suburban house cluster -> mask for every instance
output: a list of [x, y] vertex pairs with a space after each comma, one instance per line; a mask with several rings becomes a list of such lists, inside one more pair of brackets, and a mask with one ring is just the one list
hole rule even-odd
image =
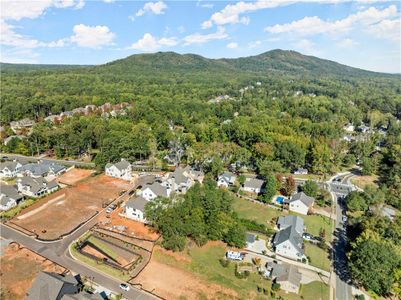
[[66, 171], [66, 167], [62, 165], [49, 161], [42, 160], [35, 162], [28, 162], [20, 160], [15, 160], [13, 161], [7, 161], [0, 163], [0, 179], [6, 179], [10, 180], [15, 178], [15, 184], [11, 185], [1, 184], [0, 191], [0, 197], [1, 201], [0, 210], [7, 210], [15, 206], [26, 197], [37, 198], [55, 191], [60, 187], [55, 180], [55, 178]]
[[[168, 198], [175, 194], [184, 194], [197, 182], [202, 184], [204, 177], [204, 172], [196, 170], [190, 166], [185, 167], [177, 167], [174, 172], [167, 173], [160, 177], [155, 177], [152, 183], [146, 185], [141, 188], [134, 197], [130, 198], [125, 205], [124, 212], [124, 216], [130, 219], [146, 223], [145, 206], [148, 202], [160, 197]], [[127, 180], [131, 180], [132, 176], [132, 165], [126, 160], [122, 159], [120, 162], [107, 164], [105, 170], [106, 175], [113, 177]]]

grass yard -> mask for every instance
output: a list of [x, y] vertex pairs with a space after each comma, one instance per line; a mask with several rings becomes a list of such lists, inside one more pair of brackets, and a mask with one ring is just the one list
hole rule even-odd
[[252, 220], [265, 225], [273, 225], [270, 223], [273, 219], [283, 215], [283, 212], [277, 209], [272, 208], [265, 205], [254, 203], [245, 199], [241, 199], [236, 197], [233, 203], [233, 207], [234, 211], [238, 213], [239, 217]]
[[357, 176], [351, 179], [351, 182], [360, 188], [364, 189], [367, 185], [372, 185], [376, 187], [378, 187], [377, 183], [378, 181], [378, 176], [376, 175], [373, 175], [369, 176]]
[[71, 244], [69, 248], [71, 253], [73, 256], [75, 258], [83, 263], [95, 268], [102, 272], [107, 274], [117, 279], [124, 281], [128, 281], [131, 277], [127, 274], [117, 269], [108, 266], [108, 265], [96, 262], [96, 261], [89, 258], [83, 255], [75, 248], [74, 244]]
[[304, 242], [305, 250], [305, 254], [309, 259], [310, 257], [310, 263], [311, 265], [327, 271], [330, 271], [331, 262], [329, 258], [329, 252], [325, 251], [317, 246], [308, 242]]
[[306, 227], [306, 232], [307, 232], [315, 236], [319, 236], [320, 229], [322, 228], [325, 230], [326, 234], [326, 241], [331, 241], [332, 233], [332, 224], [333, 220], [330, 219], [330, 218], [319, 215], [307, 215], [307, 216], [290, 212], [290, 214], [296, 215], [303, 218], [304, 220], [304, 224]]
[[[288, 215], [288, 212], [275, 209], [271, 207], [264, 205], [245, 200], [246, 199], [235, 198], [233, 205], [233, 209], [238, 213], [239, 217], [249, 219], [265, 225], [268, 224], [271, 228], [275, 225], [270, 223], [273, 219], [284, 215]], [[319, 236], [319, 232], [322, 227], [326, 232], [326, 240], [329, 241], [331, 240], [332, 232], [332, 220], [326, 217], [319, 215], [302, 215], [291, 212], [289, 214], [297, 215], [303, 218], [308, 233], [310, 233], [316, 236]]]
[[113, 251], [113, 250], [100, 240], [93, 236], [90, 236], [88, 240], [88, 242], [92, 243], [94, 245], [104, 252], [109, 256], [115, 260], [119, 259], [118, 258], [118, 254]]
[[[237, 292], [239, 299], [271, 299], [271, 297], [257, 291], [258, 286], [271, 291], [271, 281], [265, 279], [253, 272], [247, 279], [239, 279], [234, 275], [235, 263], [232, 261], [228, 267], [222, 267], [218, 260], [224, 256], [226, 249], [223, 244], [219, 245], [212, 243], [200, 248], [196, 247], [191, 249], [187, 249], [185, 253], [171, 255], [167, 252], [158, 250], [154, 251], [153, 259], [161, 263], [169, 265], [192, 273], [206, 281], [212, 283], [217, 284]], [[282, 291], [275, 295], [280, 295], [285, 299], [291, 300], [310, 299], [320, 299], [315, 296], [325, 294], [320, 300], [328, 300], [328, 287], [321, 283], [316, 282], [303, 286], [300, 295], [292, 294], [287, 294]], [[182, 254], [182, 258], [176, 258]], [[310, 295], [315, 295], [309, 299]]]

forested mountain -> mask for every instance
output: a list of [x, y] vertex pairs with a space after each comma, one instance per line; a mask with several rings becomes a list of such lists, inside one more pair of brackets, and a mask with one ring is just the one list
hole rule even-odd
[[399, 113], [399, 109], [394, 101], [401, 91], [400, 84], [401, 80], [400, 76], [365, 71], [341, 65], [337, 63], [297, 53], [293, 51], [274, 50], [256, 56], [234, 59], [209, 59], [193, 54], [179, 54], [172, 52], [164, 52], [134, 55], [99, 66], [28, 65], [1, 64], [2, 100], [0, 104], [1, 122], [4, 123], [25, 117], [37, 118], [64, 111], [88, 104], [102, 104], [106, 102], [114, 103], [144, 99], [200, 101], [206, 101], [212, 97], [222, 94], [228, 94], [232, 96], [239, 96], [239, 89], [260, 80], [268, 88], [266, 92], [271, 96], [275, 93], [299, 91], [309, 94], [323, 95], [333, 98], [347, 96], [350, 101], [363, 103], [363, 109], [375, 108], [384, 112]]

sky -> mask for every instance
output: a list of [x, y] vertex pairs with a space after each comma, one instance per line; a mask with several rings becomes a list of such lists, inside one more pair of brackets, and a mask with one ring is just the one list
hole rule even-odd
[[231, 58], [255, 55], [274, 49], [294, 50], [302, 53], [336, 61], [351, 66], [374, 71], [393, 73], [401, 73], [400, 40], [401, 1], [369, 0], [306, 0], [302, 1], [288, 0], [214, 1], [201, 0], [187, 1], [162, 1], [74, 0], [33, 0], [29, 1], [15, 0], [0, 0], [0, 61], [14, 63], [71, 64], [101, 64], [139, 53], [151, 53], [161, 51], [174, 51], [180, 53], [194, 53], [210, 58]]

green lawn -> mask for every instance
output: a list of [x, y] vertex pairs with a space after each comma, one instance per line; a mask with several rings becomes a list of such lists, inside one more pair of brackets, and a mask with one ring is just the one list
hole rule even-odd
[[36, 202], [36, 201], [37, 200], [28, 198], [29, 199], [24, 200], [18, 205], [17, 206], [6, 211], [0, 213], [0, 217], [10, 219], [12, 218], [21, 212], [23, 209], [28, 207]]
[[305, 250], [305, 254], [309, 259], [310, 257], [310, 263], [311, 265], [330, 272], [330, 268], [331, 262], [329, 258], [329, 252], [325, 251], [317, 246], [308, 242], [304, 242]]
[[291, 212], [289, 214], [296, 215], [303, 218], [304, 220], [304, 224], [306, 228], [306, 232], [307, 232], [315, 236], [319, 236], [320, 229], [322, 228], [325, 230], [326, 234], [326, 241], [331, 241], [332, 231], [332, 224], [333, 220], [327, 217], [326, 217], [319, 215], [307, 215], [307, 216]]
[[[221, 246], [205, 246], [207, 247], [189, 249], [185, 252], [191, 257], [191, 263], [186, 260], [177, 260], [171, 256], [162, 252], [155, 250], [153, 258], [162, 263], [191, 272], [208, 282], [215, 283], [230, 289], [235, 290], [238, 294], [240, 299], [271, 299], [270, 295], [266, 296], [256, 290], [258, 285], [271, 291], [271, 281], [265, 279], [256, 273], [252, 274], [246, 279], [239, 279], [234, 276], [235, 263], [231, 262], [229, 266], [225, 268], [219, 263], [219, 259], [223, 257], [226, 251], [225, 247]], [[287, 294], [282, 291], [277, 294], [288, 300], [313, 299], [319, 299], [315, 297], [309, 298], [300, 298], [304, 295], [320, 295], [322, 291], [326, 294], [328, 288], [319, 282], [315, 282], [302, 287], [300, 295], [292, 294]], [[321, 299], [323, 300], [329, 299], [328, 297]], [[202, 299], [202, 295], [200, 295], [199, 299]]]
[[75, 248], [74, 244], [70, 244], [70, 250], [73, 256], [78, 260], [88, 265], [97, 269], [102, 272], [107, 274], [117, 279], [124, 281], [127, 281], [132, 277], [119, 270], [102, 263], [98, 263], [97, 261], [90, 259], [90, 258], [83, 255]]
[[118, 254], [107, 246], [107, 244], [105, 243], [93, 236], [90, 236], [88, 240], [90, 242], [108, 255], [115, 260], [118, 258]]
[[276, 218], [283, 214], [283, 212], [274, 208], [263, 205], [258, 204], [247, 200], [238, 198], [236, 197], [233, 203], [233, 207], [234, 211], [238, 213], [239, 217], [252, 220], [265, 225], [269, 225], [273, 218]]
[[[265, 205], [262, 205], [245, 200], [246, 199], [235, 198], [233, 205], [233, 209], [238, 213], [239, 217], [248, 219], [256, 221], [262, 224], [274, 226], [274, 224], [270, 224], [273, 218], [288, 214], [286, 211], [281, 211]], [[318, 236], [321, 228], [325, 229], [326, 233], [326, 240], [329, 241], [331, 240], [332, 232], [332, 220], [326, 217], [318, 215], [302, 215], [290, 212], [290, 214], [297, 215], [303, 218], [308, 233]]]

